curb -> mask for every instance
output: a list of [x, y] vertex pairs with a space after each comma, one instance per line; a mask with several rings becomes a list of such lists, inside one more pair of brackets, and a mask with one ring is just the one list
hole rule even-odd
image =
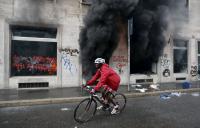
[[124, 95], [128, 98], [142, 97], [145, 96], [154, 96], [159, 95], [163, 93], [176, 92], [182, 92], [182, 93], [186, 92], [190, 93], [191, 92], [199, 92], [200, 90], [200, 88], [192, 88], [190, 89], [180, 89], [172, 90], [158, 91], [151, 92], [139, 93], [127, 93]]
[[69, 98], [55, 98], [39, 99], [23, 100], [18, 100], [4, 101], [0, 101], [0, 108], [3, 107], [9, 107], [24, 106], [39, 105], [51, 104], [66, 103], [77, 102], [83, 100], [84, 98], [88, 98], [86, 97], [71, 97]]
[[[40, 99], [24, 100], [18, 100], [4, 101], [0, 101], [0, 107], [8, 107], [25, 106], [38, 105], [53, 104], [66, 103], [79, 102], [84, 99], [88, 97], [89, 96], [84, 96], [82, 97], [76, 97], [60, 98], [54, 98]], [[163, 93], [176, 92], [196, 92], [200, 91], [200, 88], [193, 88], [189, 89], [181, 89], [173, 90], [157, 91], [151, 92], [139, 93], [135, 93], [127, 92], [129, 93], [124, 93], [127, 98], [132, 98], [148, 96], [154, 96], [159, 95]]]

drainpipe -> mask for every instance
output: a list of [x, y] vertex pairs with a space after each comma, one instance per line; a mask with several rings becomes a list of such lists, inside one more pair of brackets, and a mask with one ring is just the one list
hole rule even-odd
[[130, 91], [130, 36], [132, 35], [133, 29], [133, 18], [132, 18], [128, 20], [128, 91]]

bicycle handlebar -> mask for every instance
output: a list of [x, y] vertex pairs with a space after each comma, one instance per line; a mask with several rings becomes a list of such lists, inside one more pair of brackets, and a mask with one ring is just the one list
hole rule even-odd
[[[95, 89], [93, 87], [86, 85], [82, 87], [91, 94], [92, 94], [92, 93], [89, 92], [93, 89]], [[93, 95], [94, 94], [95, 94], [94, 92]]]
[[92, 87], [88, 85], [84, 85], [81, 87], [88, 89], [92, 88]]

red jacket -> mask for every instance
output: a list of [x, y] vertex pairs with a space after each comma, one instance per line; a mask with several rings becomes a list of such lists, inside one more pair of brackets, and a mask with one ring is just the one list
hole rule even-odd
[[108, 64], [103, 64], [100, 69], [98, 69], [96, 73], [92, 78], [92, 79], [87, 82], [88, 85], [92, 85], [99, 77], [100, 79], [100, 80], [97, 85], [96, 85], [94, 89], [96, 90], [94, 91], [98, 91], [103, 85], [107, 85], [114, 90], [117, 91], [118, 87], [119, 87], [120, 79], [119, 75], [111, 68], [110, 68]]

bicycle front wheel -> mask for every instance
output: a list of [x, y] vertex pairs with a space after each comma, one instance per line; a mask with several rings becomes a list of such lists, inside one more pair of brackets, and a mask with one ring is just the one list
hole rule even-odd
[[126, 99], [125, 95], [120, 93], [116, 93], [113, 98], [113, 100], [115, 103], [115, 104], [119, 105], [119, 108], [118, 109], [120, 113], [123, 111], [126, 105], [127, 100]]
[[77, 107], [75, 108], [74, 113], [74, 117], [75, 121], [80, 122], [78, 123], [83, 123], [88, 121], [95, 115], [97, 106], [97, 102], [95, 100], [88, 98], [86, 99], [85, 99], [79, 103]]

